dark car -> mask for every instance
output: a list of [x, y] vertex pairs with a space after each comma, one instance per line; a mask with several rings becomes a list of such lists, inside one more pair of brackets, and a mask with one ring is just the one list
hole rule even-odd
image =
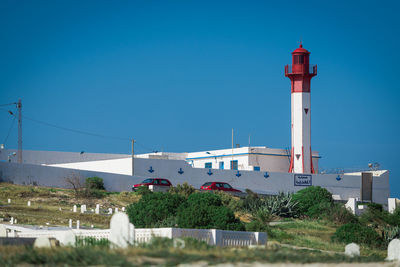
[[148, 178], [141, 182], [141, 183], [133, 185], [132, 187], [132, 191], [134, 191], [138, 189], [139, 187], [144, 186], [148, 187], [149, 185], [164, 186], [170, 187], [172, 186], [171, 182], [167, 179], [161, 178]]
[[217, 190], [229, 192], [242, 192], [241, 190], [235, 189], [230, 185], [228, 183], [222, 182], [207, 182], [200, 187], [201, 190]]

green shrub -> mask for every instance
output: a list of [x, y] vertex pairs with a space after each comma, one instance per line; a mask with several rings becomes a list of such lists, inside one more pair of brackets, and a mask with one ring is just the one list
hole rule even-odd
[[157, 192], [157, 193], [146, 194], [142, 195], [142, 198], [136, 203], [132, 204], [127, 207], [127, 213], [131, 222], [137, 227], [154, 227], [155, 225], [159, 225], [168, 218], [172, 216], [176, 216], [177, 210], [178, 208], [185, 200], [181, 195]]
[[305, 215], [311, 217], [318, 216], [326, 211], [327, 207], [333, 203], [332, 194], [327, 190], [318, 186], [311, 186], [296, 192], [293, 196], [293, 201], [298, 202], [297, 207], [297, 211], [299, 215]]
[[172, 187], [169, 189], [169, 193], [175, 194], [179, 194], [185, 197], [186, 198], [190, 197], [188, 196], [196, 192], [196, 189], [192, 186], [190, 185], [186, 182], [185, 181], [182, 185], [178, 183], [176, 187]]
[[393, 226], [400, 226], [400, 207], [398, 207], [394, 210], [393, 214], [389, 214], [388, 219], [389, 224]]
[[85, 187], [90, 190], [105, 190], [103, 179], [99, 177], [87, 177], [85, 183]]
[[362, 225], [353, 223], [349, 223], [341, 226], [336, 231], [332, 237], [332, 241], [345, 243], [349, 243], [353, 242], [359, 244], [364, 244], [377, 247], [382, 244], [382, 239], [376, 231], [371, 228], [367, 226]]
[[331, 221], [339, 224], [358, 223], [358, 221], [357, 217], [346, 208], [343, 204], [339, 203], [333, 203], [335, 204], [331, 205], [329, 209], [327, 209], [323, 215], [323, 217], [329, 221]]
[[383, 229], [383, 234], [385, 243], [387, 244], [392, 240], [396, 238], [400, 238], [400, 227], [396, 226], [388, 226]]
[[140, 195], [152, 194], [153, 192], [146, 186], [141, 186], [136, 189], [136, 193]]
[[222, 205], [225, 206], [234, 211], [238, 211], [241, 209], [242, 203], [241, 199], [223, 191], [215, 191], [214, 193], [220, 197]]
[[366, 211], [359, 217], [360, 222], [365, 225], [369, 225], [375, 227], [384, 226], [390, 224], [390, 215], [387, 211], [383, 210], [383, 209], [382, 205], [375, 203], [369, 203], [368, 202]]
[[229, 230], [244, 230], [244, 225], [239, 220], [235, 218], [233, 211], [226, 207], [222, 206], [221, 198], [217, 195], [212, 193], [195, 193], [190, 195], [186, 203], [179, 208], [177, 215], [178, 223], [179, 227], [186, 228], [216, 229]]
[[259, 195], [248, 189], [246, 189], [246, 197], [243, 199], [242, 204], [242, 209], [246, 212], [250, 212], [250, 213], [258, 209], [261, 205], [261, 199]]

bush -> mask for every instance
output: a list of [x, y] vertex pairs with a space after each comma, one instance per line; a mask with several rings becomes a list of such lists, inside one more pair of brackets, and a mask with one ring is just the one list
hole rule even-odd
[[389, 224], [393, 226], [400, 226], [400, 207], [398, 207], [394, 210], [393, 214], [389, 214], [388, 219]]
[[260, 203], [259, 204], [260, 208], [265, 209], [269, 214], [281, 217], [291, 218], [293, 217], [297, 217], [297, 207], [298, 203], [297, 201], [293, 201], [293, 195], [288, 193], [287, 194], [282, 192], [275, 196], [268, 196], [264, 198], [260, 199]]
[[131, 222], [137, 227], [153, 227], [156, 225], [160, 225], [163, 221], [166, 222], [167, 218], [176, 216], [178, 208], [185, 200], [182, 196], [176, 194], [162, 193], [158, 192], [156, 193], [144, 194], [140, 200], [136, 203], [132, 204], [127, 207], [127, 213]]
[[353, 242], [359, 244], [364, 244], [377, 247], [382, 245], [382, 240], [378, 233], [371, 228], [367, 226], [362, 225], [353, 223], [349, 223], [341, 226], [336, 231], [332, 237], [332, 241], [341, 242], [347, 244]]
[[378, 227], [384, 225], [390, 224], [390, 215], [387, 211], [383, 210], [383, 209], [382, 205], [375, 203], [368, 203], [367, 205], [367, 209], [359, 218], [359, 219], [362, 224], [369, 225], [374, 227]]
[[297, 207], [297, 211], [299, 215], [305, 215], [311, 217], [317, 217], [321, 215], [333, 203], [332, 194], [327, 190], [318, 186], [311, 186], [296, 192], [293, 196], [293, 201], [298, 202]]
[[234, 211], [239, 211], [242, 205], [242, 202], [239, 197], [236, 197], [231, 194], [227, 193], [223, 191], [214, 191], [214, 193], [220, 197], [222, 205], [225, 206]]
[[217, 195], [212, 193], [195, 193], [190, 195], [186, 203], [179, 208], [177, 215], [178, 223], [179, 227], [186, 228], [214, 229], [229, 230], [244, 230], [244, 225], [239, 220], [235, 218], [233, 211], [226, 207], [222, 206], [221, 198]]
[[196, 192], [196, 189], [192, 186], [190, 185], [186, 182], [185, 181], [182, 185], [178, 183], [176, 187], [172, 187], [169, 189], [169, 193], [175, 194], [179, 194], [183, 196], [187, 199], [189, 196], [190, 195]]
[[90, 190], [105, 190], [103, 179], [99, 177], [88, 177], [90, 178], [86, 178], [85, 185], [86, 188]]
[[146, 186], [141, 186], [136, 189], [136, 193], [140, 195], [152, 194], [153, 192]]
[[388, 226], [383, 229], [383, 234], [385, 243], [387, 244], [392, 240], [396, 238], [400, 238], [400, 227], [396, 226]]
[[353, 214], [342, 204], [338, 203], [334, 203], [329, 209], [327, 209], [323, 216], [323, 217], [329, 221], [331, 221], [335, 222], [339, 224], [358, 223], [358, 221], [357, 217]]

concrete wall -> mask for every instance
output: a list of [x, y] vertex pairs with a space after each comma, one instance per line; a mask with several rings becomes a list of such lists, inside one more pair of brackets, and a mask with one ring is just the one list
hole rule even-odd
[[[30, 164], [39, 164], [37, 165], [46, 164], [71, 163], [74, 162], [82, 162], [100, 160], [113, 159], [126, 158], [131, 156], [127, 154], [116, 154], [94, 153], [90, 153], [70, 152], [48, 151], [39, 151], [23, 150], [23, 163]], [[17, 150], [9, 149], [0, 150], [0, 161], [7, 161], [9, 153], [18, 152]], [[17, 162], [17, 156], [10, 156], [11, 162]]]
[[[240, 171], [240, 177], [237, 176], [237, 171], [231, 170], [212, 170], [212, 175], [208, 175], [209, 169], [193, 168], [186, 162], [181, 160], [143, 159], [135, 159], [135, 176], [123, 175], [101, 172], [90, 171], [24, 164], [19, 164], [0, 162], [0, 177], [4, 180], [9, 180], [19, 184], [37, 182], [37, 184], [58, 187], [66, 187], [65, 178], [74, 175], [78, 175], [83, 178], [93, 176], [98, 176], [104, 179], [107, 190], [116, 191], [126, 191], [131, 189], [132, 184], [137, 183], [148, 177], [160, 177], [169, 179], [174, 185], [187, 182], [197, 188], [206, 182], [215, 181], [228, 182], [234, 187], [241, 190], [250, 189], [255, 192], [267, 194], [275, 194], [279, 192], [294, 192], [304, 188], [304, 186], [296, 186], [294, 183], [295, 174], [271, 172], [268, 173], [269, 177], [264, 177], [265, 172], [244, 171]], [[339, 180], [337, 174], [315, 174], [311, 176], [312, 185], [321, 186], [327, 189], [333, 194], [340, 196], [341, 199], [346, 200], [351, 197], [360, 198], [361, 176], [356, 174], [346, 175], [341, 175]], [[382, 204], [387, 205], [387, 199], [389, 196], [389, 173], [385, 171], [374, 172], [373, 181], [373, 201]]]

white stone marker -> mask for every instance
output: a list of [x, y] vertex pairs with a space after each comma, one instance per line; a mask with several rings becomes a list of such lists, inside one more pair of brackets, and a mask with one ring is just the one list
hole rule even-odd
[[110, 246], [113, 247], [125, 248], [128, 246], [128, 242], [130, 238], [130, 225], [128, 216], [124, 213], [118, 212], [113, 215], [110, 221], [110, 234], [109, 239], [111, 243]]
[[31, 206], [31, 201], [28, 201], [27, 204], [27, 206]]
[[100, 212], [100, 206], [101, 205], [97, 204], [96, 203], [95, 214], [99, 214]]
[[113, 212], [112, 213], [112, 208], [107, 209], [109, 210], [108, 214], [112, 214]]
[[79, 230], [80, 228], [80, 222], [81, 221], [77, 220], [76, 225], [76, 229]]
[[81, 205], [80, 210], [81, 208], [81, 213], [84, 213], [85, 211], [85, 205]]
[[5, 226], [1, 224], [0, 225], [0, 237], [7, 237], [7, 230]]
[[388, 198], [388, 209], [389, 213], [391, 213], [392, 214], [396, 208], [396, 198]]
[[345, 255], [352, 257], [359, 256], [360, 256], [360, 249], [359, 245], [358, 245], [355, 243], [351, 243], [347, 245], [346, 244], [345, 251]]
[[69, 219], [69, 228], [72, 228], [72, 219]]
[[351, 211], [355, 216], [357, 208], [356, 202], [356, 199], [354, 198], [349, 198], [347, 204], [346, 202], [345, 207]]
[[10, 204], [11, 203], [11, 199], [8, 199], [8, 203]]
[[394, 239], [389, 243], [387, 251], [388, 256], [387, 256], [386, 260], [400, 260], [400, 240], [398, 239]]
[[15, 217], [14, 224], [17, 224], [17, 219]]
[[75, 246], [76, 238], [76, 237], [72, 230], [68, 230], [66, 231], [59, 231], [61, 232], [56, 235], [57, 240], [59, 241], [61, 246]]
[[61, 207], [59, 207], [59, 211], [62, 211]]
[[34, 247], [39, 248], [49, 248], [51, 247], [51, 243], [49, 239], [50, 238], [44, 237], [43, 236], [41, 237], [36, 238], [36, 239], [34, 243]]
[[115, 213], [118, 213], [118, 208], [115, 208]]
[[125, 207], [122, 207], [122, 212], [125, 212]]
[[77, 210], [77, 206], [75, 204], [73, 207], [73, 212], [75, 212], [76, 214]]
[[15, 224], [14, 223], [14, 219], [15, 218], [11, 217], [10, 222], [11, 225]]

